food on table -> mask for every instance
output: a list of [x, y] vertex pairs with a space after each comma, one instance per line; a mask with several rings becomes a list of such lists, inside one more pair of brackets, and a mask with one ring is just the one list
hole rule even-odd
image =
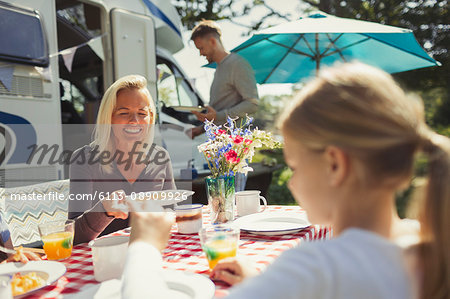
[[176, 222], [190, 221], [195, 220], [202, 218], [202, 214], [201, 209], [199, 212], [191, 213], [192, 214], [187, 214], [180, 216], [176, 216]]
[[19, 273], [14, 274], [11, 283], [13, 297], [27, 292], [31, 290], [42, 286], [45, 284], [45, 280], [39, 276], [38, 276], [36, 272], [29, 272], [29, 273], [22, 275]]
[[20, 246], [16, 248], [15, 247], [16, 252], [12, 257], [13, 261], [18, 262], [20, 262], [22, 254], [23, 254], [23, 248], [24, 247]]
[[69, 232], [59, 232], [50, 234], [42, 237], [42, 240], [44, 244], [43, 247], [46, 254], [48, 260], [58, 260], [67, 258], [71, 256], [73, 243], [73, 232]]
[[203, 250], [207, 257], [210, 269], [214, 268], [218, 262], [218, 261], [228, 257], [232, 257], [236, 256], [237, 246], [238, 248], [237, 239], [228, 239], [219, 238], [206, 242], [203, 246]]

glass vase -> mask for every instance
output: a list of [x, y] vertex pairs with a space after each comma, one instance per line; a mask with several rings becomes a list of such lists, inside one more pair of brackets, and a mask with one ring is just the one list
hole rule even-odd
[[211, 223], [216, 224], [221, 223], [225, 223], [234, 220], [234, 209], [235, 187], [235, 176], [223, 176], [225, 177], [213, 178], [210, 177], [206, 178], [206, 188], [208, 199], [208, 203], [210, 210], [210, 215]]

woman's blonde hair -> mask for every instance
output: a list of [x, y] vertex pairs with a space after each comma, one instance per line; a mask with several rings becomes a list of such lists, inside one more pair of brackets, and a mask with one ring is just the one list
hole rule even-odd
[[[154, 125], [155, 121], [155, 105], [148, 89], [147, 88], [147, 81], [145, 77], [138, 75], [129, 75], [121, 78], [114, 82], [106, 91], [102, 99], [99, 109], [95, 128], [93, 134], [93, 140], [91, 147], [97, 146], [100, 153], [106, 151], [112, 154], [113, 156], [115, 149], [114, 141], [112, 137], [112, 128], [111, 124], [112, 120], [112, 115], [116, 106], [117, 98], [118, 93], [123, 90], [134, 90], [132, 89], [142, 90], [147, 96], [149, 103], [150, 112], [152, 113], [151, 121], [151, 125]], [[144, 138], [143, 143], [151, 144], [153, 141], [153, 126], [149, 126], [151, 127], [147, 130], [147, 134]], [[112, 167], [110, 163], [101, 166], [102, 170], [108, 173], [112, 173]]]
[[305, 86], [281, 116], [279, 123], [283, 133], [294, 138], [312, 150], [322, 150], [329, 145], [341, 147], [365, 165], [364, 183], [373, 187], [384, 185], [399, 188], [411, 177], [415, 153], [420, 150], [427, 154], [429, 159], [427, 190], [421, 213], [421, 233], [420, 258], [424, 273], [421, 298], [449, 298], [450, 293], [450, 142], [448, 138], [437, 134], [427, 127], [424, 120], [424, 109], [421, 101], [406, 96], [404, 92], [387, 73], [373, 67], [360, 63], [347, 63], [321, 71], [318, 77]]

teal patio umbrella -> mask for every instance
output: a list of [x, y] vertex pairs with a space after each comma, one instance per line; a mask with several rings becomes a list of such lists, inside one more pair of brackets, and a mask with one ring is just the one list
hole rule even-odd
[[232, 50], [247, 59], [253, 68], [258, 83], [295, 83], [315, 75], [321, 66], [333, 64], [337, 61], [345, 62], [355, 60], [378, 67], [389, 73], [394, 73], [440, 65], [423, 50], [416, 40], [411, 30], [369, 22], [332, 16], [321, 12], [295, 21], [278, 25], [258, 32], [249, 39]]

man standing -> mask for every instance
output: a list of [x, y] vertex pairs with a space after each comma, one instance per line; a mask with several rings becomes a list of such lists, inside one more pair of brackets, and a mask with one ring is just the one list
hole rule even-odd
[[[221, 125], [226, 122], [227, 116], [232, 117], [244, 117], [257, 111], [258, 105], [257, 101], [258, 97], [255, 77], [252, 68], [246, 60], [237, 54], [227, 52], [224, 47], [221, 40], [221, 29], [215, 22], [208, 20], [202, 20], [193, 30], [191, 38], [199, 52], [201, 56], [205, 56], [209, 63], [215, 62], [217, 65], [213, 81], [210, 90], [210, 101], [206, 113], [192, 111], [200, 121], [213, 120], [217, 125]], [[235, 175], [236, 191], [240, 191], [244, 190], [247, 178], [245, 174], [238, 173]], [[193, 138], [203, 133], [203, 126], [193, 127], [190, 133]]]
[[[203, 113], [192, 111], [200, 121], [204, 122], [205, 119], [212, 120], [218, 125], [225, 124], [227, 116], [234, 117], [245, 117], [246, 114], [251, 114], [256, 112], [258, 104], [257, 103], [258, 97], [256, 83], [253, 70], [247, 61], [238, 54], [226, 52], [221, 40], [221, 29], [215, 22], [208, 20], [202, 20], [192, 31], [191, 39], [199, 51], [201, 56], [205, 56], [209, 63], [216, 62], [217, 66], [213, 81], [210, 90], [210, 100], [207, 112]], [[203, 133], [203, 125], [192, 129], [192, 139]]]

